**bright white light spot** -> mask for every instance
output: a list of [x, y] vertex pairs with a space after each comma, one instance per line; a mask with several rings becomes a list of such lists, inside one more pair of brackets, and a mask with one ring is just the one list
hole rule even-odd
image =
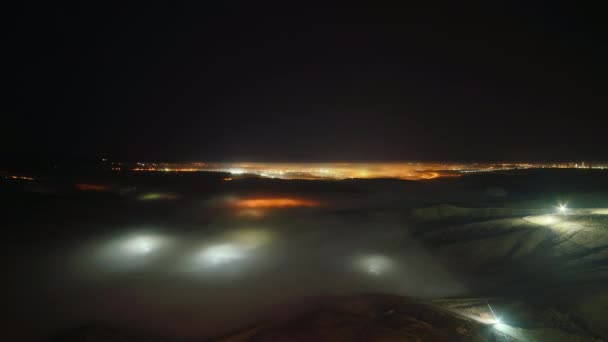
[[208, 266], [216, 266], [237, 261], [245, 257], [246, 255], [245, 251], [242, 248], [235, 244], [225, 243], [227, 244], [214, 245], [209, 247], [202, 251], [199, 255], [199, 260]]
[[491, 323], [494, 325], [500, 324], [502, 323], [500, 318], [495, 318], [493, 322]]
[[137, 255], [144, 255], [154, 251], [162, 245], [162, 239], [158, 237], [143, 235], [145, 236], [137, 236], [124, 241], [121, 248], [124, 253], [134, 256]]
[[96, 262], [103, 266], [103, 269], [112, 270], [126, 270], [144, 266], [154, 262], [156, 258], [161, 256], [174, 241], [171, 237], [159, 234], [139, 232], [113, 238], [99, 245], [92, 252], [89, 248], [87, 254], [94, 258]]
[[244, 173], [244, 171], [240, 169], [230, 169], [229, 172], [230, 173], [234, 175], [239, 175]]
[[233, 274], [241, 272], [255, 265], [261, 255], [260, 251], [275, 239], [274, 234], [265, 229], [249, 228], [243, 228], [226, 232], [216, 240], [207, 243], [196, 250], [191, 256], [184, 260], [184, 269], [188, 272], [196, 273], [200, 271], [221, 274]]
[[502, 330], [506, 328], [507, 326], [506, 324], [502, 323], [499, 321], [497, 321], [497, 322], [493, 324], [493, 327], [498, 330]]
[[355, 266], [360, 270], [366, 273], [373, 275], [381, 275], [389, 271], [393, 268], [393, 261], [389, 258], [383, 255], [365, 255], [361, 256], [355, 260]]
[[564, 204], [560, 204], [558, 207], [559, 212], [563, 213], [567, 211], [567, 206]]

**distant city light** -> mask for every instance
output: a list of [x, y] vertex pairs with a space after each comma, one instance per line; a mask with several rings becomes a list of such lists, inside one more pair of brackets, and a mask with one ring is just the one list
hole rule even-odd
[[[443, 177], [458, 177], [464, 174], [472, 173], [549, 168], [578, 168], [584, 164], [558, 163], [528, 163], [524, 162], [504, 163], [446, 163], [436, 162], [432, 163], [410, 162], [359, 163], [355, 162], [303, 163], [264, 163], [260, 162], [212, 163], [190, 162], [192, 163], [135, 163], [132, 168], [117, 167], [116, 170], [128, 169], [134, 171], [165, 172], [187, 172], [204, 171], [229, 173], [233, 175], [254, 175], [268, 178], [291, 179], [316, 179], [337, 180], [359, 178], [392, 178], [410, 180], [430, 180]], [[607, 165], [594, 165], [593, 169], [606, 169]]]
[[32, 177], [22, 176], [15, 175], [12, 175], [8, 176], [4, 176], [5, 179], [18, 180], [26, 180], [31, 181], [36, 180]]

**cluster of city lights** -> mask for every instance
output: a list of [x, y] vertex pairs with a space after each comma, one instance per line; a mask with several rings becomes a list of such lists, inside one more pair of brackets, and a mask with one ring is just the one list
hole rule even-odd
[[458, 167], [444, 164], [400, 163], [391, 163], [245, 163], [223, 164], [206, 164], [202, 171], [228, 172], [233, 176], [253, 175], [267, 178], [290, 179], [320, 179], [331, 180], [354, 179], [383, 178], [391, 178], [411, 180], [425, 180], [449, 176], [456, 177]]
[[35, 178], [27, 176], [15, 175], [7, 175], [9, 176], [4, 176], [4, 179], [13, 180], [19, 180], [34, 181], [35, 179]]
[[444, 177], [456, 177], [464, 173], [492, 172], [528, 169], [553, 168], [606, 169], [607, 165], [594, 165], [582, 163], [459, 163], [385, 162], [365, 163], [343, 162], [311, 163], [268, 163], [256, 162], [234, 163], [208, 163], [195, 162], [191, 163], [137, 163], [130, 167], [119, 163], [121, 166], [113, 166], [113, 169], [147, 172], [188, 172], [205, 171], [229, 173], [234, 177], [225, 177], [224, 180], [232, 180], [235, 176], [252, 175], [269, 178], [290, 179], [331, 179], [335, 180], [359, 178], [392, 178], [408, 180], [426, 180]]

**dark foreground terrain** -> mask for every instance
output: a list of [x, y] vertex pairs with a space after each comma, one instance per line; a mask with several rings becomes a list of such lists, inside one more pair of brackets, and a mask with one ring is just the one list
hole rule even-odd
[[[0, 185], [3, 224], [4, 298], [10, 317], [2, 332], [4, 340], [127, 341], [273, 340], [550, 341], [587, 341], [608, 339], [608, 173], [592, 170], [541, 170], [534, 171], [468, 175], [464, 177], [413, 182], [390, 180], [303, 181], [264, 179], [213, 173], [114, 173], [34, 174], [34, 180], [3, 178]], [[558, 204], [567, 204], [567, 209], [559, 211]]]

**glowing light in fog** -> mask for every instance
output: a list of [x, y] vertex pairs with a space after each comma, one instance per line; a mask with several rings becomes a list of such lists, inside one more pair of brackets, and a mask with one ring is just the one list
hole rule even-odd
[[146, 255], [151, 253], [157, 250], [162, 247], [164, 243], [164, 239], [159, 236], [149, 235], [136, 235], [120, 242], [118, 248], [112, 248], [115, 252], [124, 254], [128, 256], [135, 256]]
[[566, 204], [559, 204], [558, 209], [559, 212], [561, 213], [565, 213], [567, 210], [568, 209]]
[[205, 264], [211, 266], [215, 266], [236, 261], [245, 257], [246, 253], [242, 248], [235, 244], [226, 243], [228, 244], [213, 245], [209, 247], [202, 251], [199, 256], [199, 260]]
[[273, 238], [273, 234], [269, 230], [261, 229], [250, 228], [248, 229], [242, 229], [233, 231], [226, 234], [226, 238], [230, 241], [247, 250], [252, 249], [258, 248], [268, 244]]
[[355, 260], [355, 266], [360, 270], [372, 275], [381, 275], [389, 271], [393, 268], [394, 263], [391, 259], [383, 255], [365, 255], [360, 257]]
[[147, 193], [139, 196], [138, 197], [139, 200], [143, 201], [164, 200], [174, 200], [179, 198], [179, 196], [173, 193]]
[[317, 201], [304, 199], [292, 198], [254, 198], [252, 199], [240, 199], [235, 201], [233, 205], [238, 208], [245, 208], [249, 209], [256, 208], [283, 208], [306, 207], [312, 207], [320, 205]]
[[125, 236], [114, 238], [101, 245], [93, 253], [89, 250], [87, 254], [91, 255], [104, 269], [113, 270], [125, 270], [146, 265], [154, 261], [158, 257], [162, 255], [173, 242], [172, 238], [159, 234], [138, 232], [140, 233], [132, 233]]
[[146, 254], [150, 252], [154, 249], [159, 246], [159, 240], [148, 237], [143, 236], [141, 237], [137, 237], [133, 239], [126, 242], [124, 248], [128, 253], [133, 254]]
[[500, 329], [503, 325], [500, 318], [496, 316], [496, 315], [490, 304], [488, 302], [488, 307], [491, 313], [493, 318], [490, 323], [495, 328]]
[[524, 221], [525, 220], [535, 224], [544, 225], [552, 225], [563, 221], [561, 220], [564, 220], [554, 215], [536, 215], [534, 216], [530, 216], [524, 217]]
[[210, 269], [214, 269], [214, 271], [226, 271], [231, 272], [235, 270], [242, 270], [252, 264], [257, 256], [259, 256], [258, 252], [267, 245], [274, 239], [273, 233], [265, 229], [249, 228], [233, 230], [222, 235], [220, 239], [213, 243], [208, 244], [198, 251], [187, 261], [186, 268], [189, 272], [195, 272], [199, 270]]
[[493, 327], [499, 330], [502, 329], [503, 329], [507, 326], [499, 321], [501, 320], [499, 320], [493, 324]]

